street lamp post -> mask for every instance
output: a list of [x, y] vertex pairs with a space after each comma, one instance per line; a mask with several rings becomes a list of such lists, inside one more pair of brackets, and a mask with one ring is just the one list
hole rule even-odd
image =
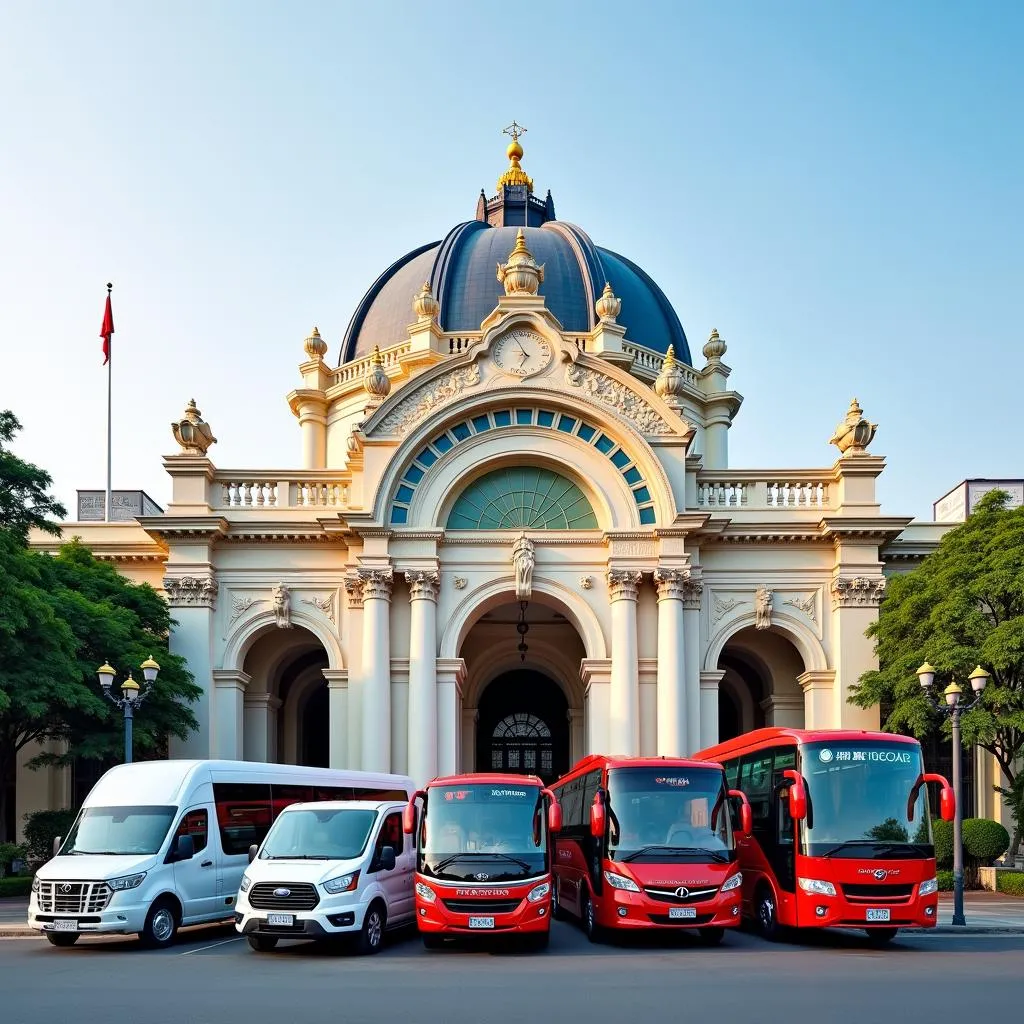
[[140, 665], [147, 686], [143, 691], [130, 673], [121, 685], [122, 698], [116, 698], [112, 692], [112, 685], [116, 674], [115, 669], [106, 663], [98, 669], [97, 673], [104, 695], [123, 712], [125, 731], [125, 763], [132, 763], [133, 737], [133, 721], [134, 711], [152, 691], [152, 685], [156, 680], [160, 667], [151, 656]]
[[969, 677], [974, 698], [969, 704], [961, 704], [962, 690], [954, 680], [943, 691], [944, 704], [935, 698], [932, 689], [935, 679], [935, 669], [926, 662], [917, 671], [920, 685], [929, 704], [951, 719], [952, 731], [952, 766], [955, 806], [953, 827], [954, 851], [954, 908], [952, 922], [953, 926], [965, 926], [964, 905], [963, 838], [962, 834], [961, 761], [960, 719], [962, 713], [970, 710], [979, 703], [990, 675], [978, 665]]

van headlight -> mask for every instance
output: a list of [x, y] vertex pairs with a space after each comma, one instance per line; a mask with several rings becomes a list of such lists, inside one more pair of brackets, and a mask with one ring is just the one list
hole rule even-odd
[[423, 883], [417, 882], [415, 886], [416, 895], [426, 903], [431, 903], [435, 902], [436, 894], [430, 887]]
[[937, 892], [938, 888], [937, 878], [934, 877], [921, 883], [919, 889], [919, 896], [925, 896]]
[[40, 881], [38, 876], [34, 876], [31, 883], [31, 891], [34, 893], [38, 893], [40, 889]]
[[252, 884], [252, 880], [246, 875], [243, 875], [240, 885], [240, 892], [247, 892]]
[[604, 873], [605, 880], [615, 889], [636, 892], [641, 892], [638, 886], [632, 879], [620, 874], [606, 870]]
[[743, 877], [742, 872], [738, 872], [728, 879], [721, 887], [720, 892], [726, 892], [735, 889], [742, 884]]
[[836, 896], [836, 889], [832, 882], [815, 879], [805, 878], [799, 878], [798, 883], [801, 889], [805, 892], [809, 894], [832, 897]]
[[326, 892], [330, 894], [337, 894], [356, 889], [359, 872], [358, 870], [331, 879], [321, 883]]
[[115, 892], [132, 889], [138, 887], [142, 882], [146, 876], [146, 871], [140, 873], [124, 876], [109, 880], [105, 883]]
[[532, 903], [538, 902], [549, 895], [551, 888], [549, 883], [543, 883], [533, 888], [527, 896], [527, 900]]

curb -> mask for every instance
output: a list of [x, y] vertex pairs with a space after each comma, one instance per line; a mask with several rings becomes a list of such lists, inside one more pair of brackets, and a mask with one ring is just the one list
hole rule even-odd
[[1024, 935], [1024, 926], [963, 926], [941, 925], [928, 930], [925, 934], [956, 935], [975, 934], [973, 935], [985, 934]]

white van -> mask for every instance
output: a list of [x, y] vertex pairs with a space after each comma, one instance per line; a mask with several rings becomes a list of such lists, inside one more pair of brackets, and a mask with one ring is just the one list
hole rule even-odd
[[57, 946], [72, 946], [82, 934], [138, 934], [148, 946], [171, 945], [180, 926], [234, 919], [236, 898], [252, 845], [261, 843], [280, 811], [293, 803], [325, 800], [404, 801], [416, 790], [410, 778], [404, 776], [249, 762], [167, 760], [120, 765], [105, 773], [90, 792], [66, 839], [55, 841], [55, 856], [35, 874], [27, 922]]
[[260, 846], [250, 851], [251, 862], [242, 879], [237, 901], [236, 928], [256, 951], [271, 951], [281, 938], [314, 939], [355, 938], [359, 952], [371, 954], [380, 950], [385, 931], [414, 923], [414, 854], [411, 838], [403, 834], [402, 819], [407, 802], [384, 801], [376, 804], [352, 801], [294, 804], [281, 813]]

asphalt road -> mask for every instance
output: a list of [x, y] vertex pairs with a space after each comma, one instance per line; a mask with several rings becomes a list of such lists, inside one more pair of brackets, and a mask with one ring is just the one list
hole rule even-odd
[[170, 950], [144, 951], [135, 940], [89, 939], [70, 949], [55, 949], [39, 938], [0, 940], [0, 1019], [6, 1024], [109, 1024], [110, 1020], [154, 1024], [249, 1024], [254, 1021], [336, 1020], [342, 1024], [505, 1024], [553, 1020], [608, 1024], [693, 1020], [730, 1024], [745, 1018], [768, 1024], [809, 1020], [818, 1024], [898, 1024], [903, 1021], [972, 1019], [982, 1005], [987, 1019], [1017, 1019], [1024, 996], [1024, 936], [900, 936], [887, 950], [875, 951], [857, 934], [821, 934], [808, 941], [770, 945], [750, 934], [731, 934], [718, 948], [706, 948], [687, 936], [628, 941], [614, 946], [591, 946], [574, 926], [556, 923], [549, 951], [540, 954], [478, 945], [427, 952], [415, 936], [395, 938], [377, 957], [361, 958], [308, 944], [284, 943], [274, 954], [256, 954], [229, 929], [192, 929]]

